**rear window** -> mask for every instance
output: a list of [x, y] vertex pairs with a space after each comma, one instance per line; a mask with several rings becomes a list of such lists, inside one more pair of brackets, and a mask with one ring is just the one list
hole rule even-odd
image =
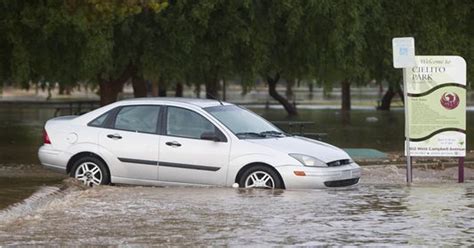
[[109, 115], [111, 111], [108, 112], [104, 114], [103, 114], [89, 123], [89, 126], [99, 127], [103, 127], [107, 118]]

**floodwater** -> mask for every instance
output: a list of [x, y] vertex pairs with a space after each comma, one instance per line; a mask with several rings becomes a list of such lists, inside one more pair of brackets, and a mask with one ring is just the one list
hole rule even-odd
[[[285, 191], [249, 190], [213, 187], [151, 187], [129, 186], [101, 186], [94, 188], [84, 188], [73, 180], [41, 168], [38, 164], [36, 153], [41, 141], [42, 126], [45, 120], [52, 117], [55, 111], [26, 109], [22, 110], [0, 109], [0, 246], [50, 245], [114, 245], [133, 246], [152, 245], [175, 246], [270, 246], [289, 245], [314, 246], [320, 245], [427, 246], [474, 246], [474, 169], [466, 169], [467, 184], [455, 184], [456, 168], [441, 170], [428, 170], [416, 169], [414, 173], [416, 184], [410, 187], [405, 186], [403, 169], [392, 166], [363, 167], [363, 181], [355, 187], [339, 189]], [[304, 131], [328, 133], [325, 140], [342, 147], [369, 147], [387, 151], [400, 151], [402, 146], [403, 111], [394, 111], [389, 113], [366, 110], [354, 110], [348, 118], [336, 110], [300, 110], [300, 117], [288, 119], [283, 111], [258, 109], [256, 111], [271, 120], [295, 120], [314, 121], [315, 125]], [[474, 117], [473, 112], [468, 112], [468, 121]], [[472, 134], [468, 132], [468, 141], [472, 142]]]
[[[252, 190], [212, 187], [151, 187], [129, 186], [101, 186], [93, 188], [83, 188], [70, 178], [58, 185], [40, 187], [31, 197], [0, 212], [0, 245], [66, 245], [122, 245], [131, 246], [152, 245], [175, 246], [247, 246], [290, 245], [313, 246], [319, 245], [428, 246], [474, 246], [474, 183], [465, 184], [425, 182], [409, 187], [391, 181], [382, 183], [367, 181], [353, 187], [342, 189], [304, 190]], [[388, 171], [382, 169], [381, 174]]]
[[[315, 123], [304, 127], [303, 133], [323, 134], [322, 140], [337, 146], [345, 148], [374, 148], [386, 152], [394, 152], [403, 150], [404, 136], [404, 114], [402, 110], [396, 109], [388, 112], [369, 109], [359, 109], [344, 113], [337, 109], [300, 109], [297, 117], [288, 117], [285, 111], [280, 109], [250, 108], [270, 121], [309, 121]], [[24, 163], [29, 164], [38, 163], [37, 156], [37, 150], [42, 141], [42, 132], [44, 123], [54, 116], [54, 109], [10, 109], [0, 108], [0, 162], [5, 164], [10, 163]], [[474, 129], [467, 128], [467, 149], [474, 147]], [[467, 123], [474, 123], [474, 111], [467, 111]], [[288, 126], [279, 125], [284, 131], [289, 131]], [[294, 128], [292, 132], [298, 132], [299, 128]]]
[[[347, 148], [373, 148], [385, 152], [398, 152], [404, 150], [404, 128], [405, 122], [403, 109], [394, 109], [391, 111], [377, 111], [373, 109], [355, 109], [348, 112], [343, 112], [338, 109], [300, 109], [298, 116], [292, 117], [288, 117], [284, 111], [280, 109], [252, 109], [269, 120], [276, 121], [286, 120], [287, 121], [309, 121], [315, 123], [311, 125], [305, 126], [303, 132], [312, 134], [319, 133], [325, 134], [321, 140], [340, 147]], [[474, 129], [467, 128], [466, 133], [468, 150], [474, 148]], [[474, 123], [474, 111], [468, 111], [466, 114], [467, 123]], [[299, 131], [298, 128], [293, 128], [293, 132]], [[280, 125], [284, 129], [289, 126]]]

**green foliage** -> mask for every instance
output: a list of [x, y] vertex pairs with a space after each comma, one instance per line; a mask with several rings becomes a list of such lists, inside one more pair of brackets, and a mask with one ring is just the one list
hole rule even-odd
[[105, 0], [80, 0], [14, 1], [5, 0], [0, 3], [0, 12], [3, 21], [0, 25], [0, 29], [5, 36], [0, 37], [1, 51], [0, 80], [11, 79], [20, 83], [43, 80], [68, 84], [74, 84], [80, 80], [95, 80], [98, 74], [110, 75], [122, 70], [123, 60], [130, 60], [135, 58], [129, 48], [125, 54], [116, 49], [122, 49], [124, 33], [114, 31], [144, 11], [152, 12], [157, 11], [167, 6], [159, 1]]
[[286, 79], [304, 78], [313, 74], [318, 57], [316, 56], [317, 50], [317, 40], [320, 34], [315, 25], [307, 25], [313, 23], [314, 19], [314, 14], [319, 6], [313, 1], [283, 0], [285, 1], [258, 1], [252, 2], [250, 16], [252, 18], [249, 24], [250, 29], [248, 33], [251, 38], [243, 45], [239, 47], [239, 53], [244, 60], [239, 63], [240, 67], [240, 71], [247, 72], [245, 75], [254, 76], [258, 74], [263, 77], [272, 76], [279, 74]]
[[391, 38], [399, 36], [415, 36], [417, 55], [451, 54], [464, 56], [468, 64], [468, 76], [473, 74], [474, 1], [470, 0], [402, 0], [398, 1], [386, 0], [207, 0], [196, 1], [188, 0], [173, 1], [153, 0], [0, 0], [0, 81], [10, 80], [20, 83], [46, 81], [72, 85], [79, 81], [96, 81], [99, 77], [109, 79], [116, 77], [129, 65], [133, 65], [140, 76], [152, 80], [182, 81], [200, 83], [225, 79], [240, 78], [245, 91], [253, 86], [257, 78], [278, 74], [285, 79], [315, 80], [327, 90], [332, 88], [335, 81], [347, 80], [362, 84], [374, 79], [398, 83], [402, 74], [392, 66]]
[[404, 37], [411, 36], [415, 38], [416, 52], [417, 55], [459, 55], [465, 58], [468, 64], [468, 75], [472, 75], [473, 71], [472, 61], [474, 49], [473, 48], [474, 2], [467, 0], [456, 1], [448, 0], [440, 0], [432, 1], [424, 0], [414, 1], [406, 0], [398, 1], [382, 0], [374, 9], [374, 14], [368, 23], [366, 35], [370, 49], [366, 52], [367, 60], [366, 64], [370, 67], [370, 75], [377, 80], [387, 79], [390, 83], [395, 84], [400, 83], [402, 74], [401, 71], [393, 68], [392, 59], [392, 46], [391, 41], [393, 37]]

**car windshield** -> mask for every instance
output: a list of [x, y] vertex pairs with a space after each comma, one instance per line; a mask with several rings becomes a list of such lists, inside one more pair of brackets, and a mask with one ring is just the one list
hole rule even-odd
[[261, 117], [254, 113], [244, 108], [233, 105], [227, 105], [223, 106], [217, 106], [205, 108], [205, 110], [221, 122], [237, 136], [241, 139], [270, 138], [287, 136], [283, 131], [282, 131]]

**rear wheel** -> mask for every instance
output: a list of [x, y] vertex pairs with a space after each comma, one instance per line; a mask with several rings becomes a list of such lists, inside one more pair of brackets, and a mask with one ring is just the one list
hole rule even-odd
[[110, 177], [107, 169], [105, 163], [98, 159], [93, 157], [85, 157], [78, 160], [74, 163], [73, 169], [71, 172], [71, 176], [79, 180], [85, 185], [92, 187], [93, 186], [109, 184], [110, 182]]
[[247, 188], [256, 188], [271, 189], [275, 189], [275, 188], [279, 189], [283, 188], [283, 183], [278, 175], [275, 171], [271, 169], [266, 166], [261, 165], [257, 165], [250, 168], [245, 171], [240, 179], [239, 183], [240, 187]]

